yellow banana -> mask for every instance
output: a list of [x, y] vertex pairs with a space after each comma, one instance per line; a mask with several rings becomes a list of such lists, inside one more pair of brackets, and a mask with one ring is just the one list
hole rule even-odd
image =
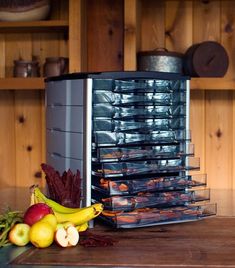
[[85, 222], [85, 223], [81, 225], [76, 225], [76, 227], [73, 223], [69, 222], [65, 222], [61, 223], [57, 223], [56, 230], [58, 230], [60, 228], [65, 228], [65, 229], [69, 227], [70, 226], [75, 226], [75, 228], [76, 228], [78, 232], [82, 232], [87, 230], [88, 228], [88, 222]]
[[[30, 202], [30, 206], [41, 202], [36, 196], [34, 193], [34, 191], [31, 191]], [[44, 203], [43, 201], [42, 203]]]
[[78, 232], [82, 232], [87, 230], [88, 228], [88, 222], [83, 223], [85, 224], [75, 226]]
[[103, 206], [101, 203], [97, 203], [97, 204], [90, 205], [92, 206], [82, 208], [80, 211], [72, 213], [60, 213], [56, 211], [54, 211], [55, 217], [56, 215], [57, 221], [58, 223], [67, 222], [71, 222], [75, 224], [76, 225], [82, 225], [87, 222], [98, 216], [102, 211], [103, 210]]
[[35, 196], [33, 192], [32, 191], [30, 198], [30, 206], [34, 205], [36, 203], [35, 200]]
[[[48, 198], [43, 194], [39, 188], [39, 187], [34, 185], [34, 186], [31, 187], [32, 194], [34, 195], [34, 202], [37, 203], [41, 202], [46, 204], [50, 207], [52, 208], [53, 212], [66, 213], [74, 213], [79, 211], [83, 208], [72, 208], [66, 207], [58, 203], [53, 200]], [[32, 196], [31, 199], [32, 201]]]

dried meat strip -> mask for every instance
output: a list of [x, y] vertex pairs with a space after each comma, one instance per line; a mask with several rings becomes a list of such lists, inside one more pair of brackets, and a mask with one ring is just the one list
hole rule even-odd
[[78, 169], [75, 175], [70, 169], [68, 171], [64, 171], [61, 177], [59, 173], [59, 172], [49, 165], [42, 163], [41, 167], [44, 172], [46, 176], [45, 177], [47, 184], [50, 197], [50, 198], [59, 203], [65, 206], [70, 207], [80, 207], [81, 195], [81, 181], [80, 172]]
[[91, 233], [89, 231], [85, 231], [80, 233], [80, 240], [79, 244], [85, 247], [102, 247], [113, 246], [114, 244], [114, 243], [118, 242], [117, 240], [112, 238], [109, 236], [100, 235]]

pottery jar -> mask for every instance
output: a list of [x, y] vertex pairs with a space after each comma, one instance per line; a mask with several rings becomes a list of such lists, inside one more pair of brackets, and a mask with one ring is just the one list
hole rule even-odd
[[43, 73], [45, 77], [57, 76], [63, 74], [67, 72], [68, 66], [68, 59], [63, 57], [47, 57], [43, 67]]
[[39, 63], [36, 61], [31, 61], [19, 60], [15, 60], [14, 63], [14, 67], [13, 76], [16, 77], [38, 77], [40, 76], [40, 72]]

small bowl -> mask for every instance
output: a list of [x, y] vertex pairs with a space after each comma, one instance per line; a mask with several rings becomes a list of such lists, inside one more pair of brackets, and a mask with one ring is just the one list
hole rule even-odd
[[32, 1], [21, 0], [17, 1], [16, 5], [16, 1], [10, 0], [3, 0], [1, 1], [0, 2], [0, 21], [31, 21], [44, 20], [48, 18], [50, 10], [50, 0], [30, 0]]

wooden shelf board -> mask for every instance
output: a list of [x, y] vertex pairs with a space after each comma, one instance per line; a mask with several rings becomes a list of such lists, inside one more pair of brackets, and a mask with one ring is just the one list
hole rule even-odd
[[0, 22], [0, 32], [7, 32], [5, 33], [14, 32], [31, 31], [39, 31], [64, 30], [68, 28], [69, 24], [70, 23], [66, 20], [46, 20], [44, 21], [36, 21], [16, 22]]
[[235, 80], [224, 78], [210, 78], [204, 77], [206, 78], [192, 78], [190, 82], [190, 88], [193, 90], [235, 90]]
[[[12, 78], [8, 77], [10, 78], [0, 78], [0, 90], [31, 90], [44, 89], [44, 79], [43, 77], [33, 78]], [[235, 81], [230, 79], [222, 78], [192, 78], [190, 82], [190, 86], [191, 90], [235, 90]]]
[[44, 83], [44, 78], [40, 77], [38, 78], [0, 78], [0, 90], [35, 90], [39, 89], [40, 90], [45, 88]]

